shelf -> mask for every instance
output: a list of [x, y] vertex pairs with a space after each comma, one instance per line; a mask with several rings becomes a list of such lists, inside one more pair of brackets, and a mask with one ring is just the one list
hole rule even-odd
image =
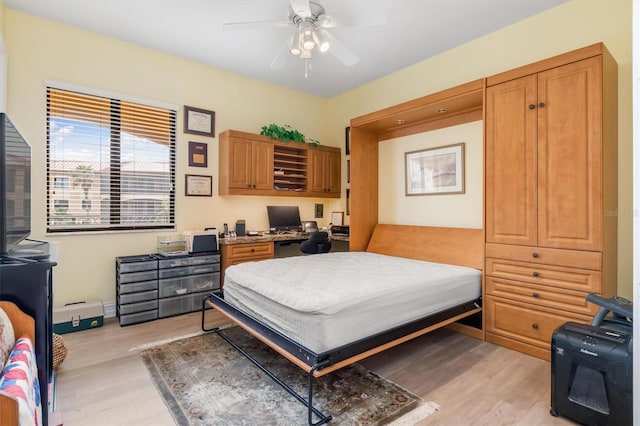
[[302, 147], [275, 145], [274, 150], [274, 164], [273, 168], [274, 180], [274, 190], [281, 191], [305, 191], [307, 188], [307, 183], [308, 173], [307, 168], [308, 164], [307, 149]]

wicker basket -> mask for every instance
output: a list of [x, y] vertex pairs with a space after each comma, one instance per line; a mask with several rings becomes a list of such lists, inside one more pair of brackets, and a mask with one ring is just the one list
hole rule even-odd
[[62, 336], [54, 333], [53, 336], [53, 367], [55, 371], [60, 364], [64, 361], [67, 355], [68, 351], [67, 347], [64, 340]]

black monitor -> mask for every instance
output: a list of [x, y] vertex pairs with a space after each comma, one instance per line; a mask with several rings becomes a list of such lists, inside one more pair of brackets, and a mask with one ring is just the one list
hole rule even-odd
[[11, 251], [24, 239], [30, 235], [31, 227], [31, 148], [12, 123], [5, 113], [0, 113], [0, 254], [6, 254]]
[[300, 231], [301, 225], [300, 215], [298, 206], [267, 206], [267, 210], [270, 229], [278, 231]]

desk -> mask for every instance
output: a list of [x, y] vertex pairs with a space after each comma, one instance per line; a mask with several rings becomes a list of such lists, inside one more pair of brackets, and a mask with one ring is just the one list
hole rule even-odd
[[[285, 233], [281, 234], [273, 234], [254, 236], [249, 236], [230, 238], [222, 238], [219, 240], [222, 266], [221, 271], [221, 287], [224, 282], [224, 270], [229, 266], [245, 262], [292, 256], [301, 255], [299, 244], [309, 238], [310, 234], [300, 233]], [[331, 235], [330, 239], [332, 242], [332, 251], [349, 251], [349, 236], [337, 236]]]

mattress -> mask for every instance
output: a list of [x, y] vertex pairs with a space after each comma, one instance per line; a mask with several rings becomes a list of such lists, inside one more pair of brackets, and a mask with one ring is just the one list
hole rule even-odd
[[461, 304], [478, 299], [481, 295], [481, 273], [478, 269], [363, 252], [337, 252], [324, 254], [273, 259], [234, 265], [225, 270], [224, 301], [245, 313], [281, 332], [297, 343], [318, 354]]

